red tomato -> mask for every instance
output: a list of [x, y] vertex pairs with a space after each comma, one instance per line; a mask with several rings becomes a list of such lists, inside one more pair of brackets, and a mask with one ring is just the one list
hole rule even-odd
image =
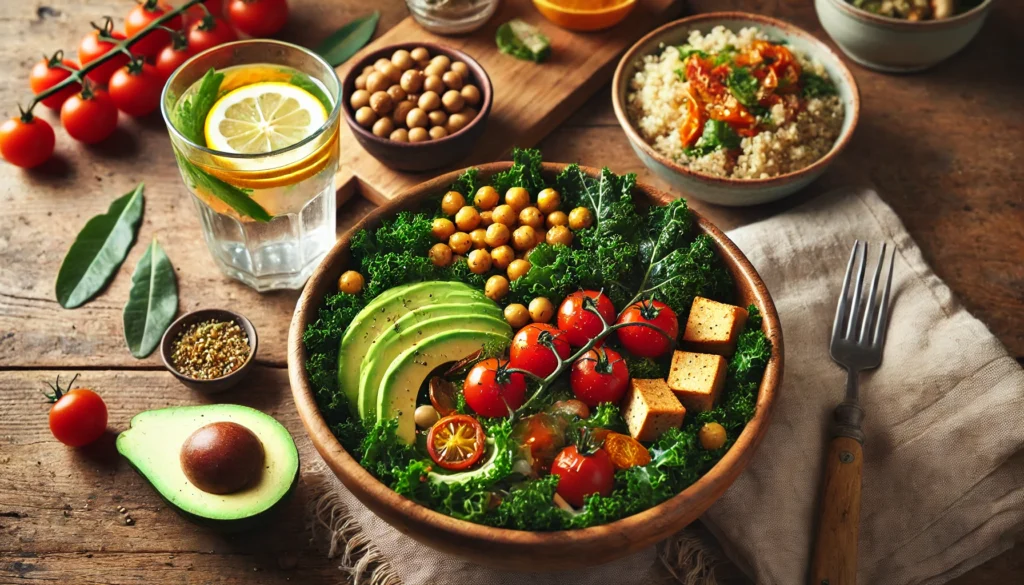
[[556, 490], [559, 495], [576, 508], [583, 507], [586, 496], [596, 493], [606, 497], [611, 494], [614, 484], [614, 467], [608, 454], [602, 448], [590, 453], [581, 453], [576, 446], [569, 446], [562, 450], [552, 464], [551, 473], [560, 477]]
[[190, 25], [188, 35], [189, 45], [193, 53], [197, 54], [210, 48], [229, 42], [237, 40], [237, 34], [222, 18], [210, 17], [199, 20]]
[[49, 425], [53, 436], [66, 445], [73, 447], [84, 446], [98, 439], [106, 431], [107, 409], [101, 397], [91, 390], [85, 389], [68, 390], [60, 387], [59, 377], [56, 384], [49, 384], [54, 393], [48, 396], [55, 402], [49, 413]]
[[626, 309], [619, 318], [618, 323], [641, 323], [657, 327], [658, 331], [645, 325], [631, 325], [618, 330], [617, 335], [620, 342], [625, 349], [635, 356], [653, 358], [661, 356], [671, 350], [679, 332], [678, 320], [675, 312], [661, 301], [639, 301]]
[[233, 26], [242, 32], [253, 37], [266, 37], [276, 34], [284, 25], [288, 16], [288, 8], [286, 0], [231, 0], [227, 8], [227, 16]]
[[[95, 30], [82, 39], [78, 49], [78, 57], [83, 67], [102, 56], [115, 47], [117, 43], [126, 38], [123, 33], [104, 29], [103, 31]], [[87, 78], [94, 83], [100, 85], [105, 85], [117, 70], [129, 62], [129, 56], [121, 54], [113, 57], [86, 74]]]
[[589, 351], [573, 364], [570, 375], [570, 385], [576, 397], [588, 406], [593, 407], [605, 402], [619, 403], [627, 391], [629, 379], [629, 373], [625, 362], [616, 351], [605, 348], [597, 348]]
[[[35, 94], [39, 94], [71, 76], [72, 72], [67, 69], [78, 70], [78, 65], [74, 61], [62, 58], [63, 53], [59, 51], [52, 59], [45, 59], [36, 63], [31, 71], [29, 81], [31, 91]], [[64, 101], [80, 90], [80, 84], [75, 83], [39, 102], [50, 109], [59, 110]]]
[[186, 41], [184, 45], [179, 47], [173, 43], [164, 47], [156, 57], [155, 66], [158, 74], [165, 80], [169, 78], [174, 71], [188, 59], [192, 56], [192, 52]]
[[513, 338], [510, 353], [510, 359], [511, 367], [528, 371], [539, 377], [543, 378], [553, 373], [557, 367], [558, 363], [555, 353], [546, 343], [551, 343], [563, 361], [570, 356], [570, 346], [565, 337], [565, 333], [550, 325], [546, 324], [532, 323], [521, 329]]
[[187, 20], [191, 23], [202, 19], [206, 16], [207, 12], [202, 9], [204, 5], [209, 14], [215, 16], [222, 16], [224, 13], [222, 0], [207, 0], [199, 5], [195, 5], [186, 10]]
[[528, 447], [532, 466], [535, 472], [539, 473], [549, 470], [556, 456], [566, 443], [565, 432], [567, 424], [564, 419], [547, 413], [536, 413], [521, 420], [515, 426], [513, 435], [518, 444]]
[[474, 412], [487, 417], [509, 417], [509, 409], [516, 410], [525, 402], [526, 386], [523, 374], [506, 372], [509, 362], [493, 358], [480, 361], [470, 371], [465, 381], [463, 389], [466, 402]]
[[142, 64], [140, 68], [130, 64], [118, 70], [111, 78], [108, 91], [111, 99], [118, 109], [132, 116], [138, 117], [150, 114], [159, 107], [164, 82], [153, 65]]
[[61, 108], [61, 122], [68, 134], [76, 140], [90, 144], [99, 142], [110, 136], [116, 128], [118, 116], [117, 109], [107, 92], [101, 89], [93, 89], [75, 95], [68, 99]]
[[[127, 36], [133, 36], [158, 18], [174, 8], [160, 0], [145, 0], [130, 11], [125, 20], [125, 31]], [[155, 57], [170, 40], [170, 32], [157, 28], [148, 33], [131, 47], [131, 51], [135, 54], [150, 58]], [[162, 25], [175, 30], [182, 29], [182, 19], [180, 14], [164, 22]]]
[[598, 312], [608, 325], [613, 324], [616, 317], [614, 306], [608, 297], [601, 292], [593, 291], [579, 291], [571, 294], [564, 300], [559, 308], [557, 319], [558, 328], [566, 333], [566, 338], [572, 346], [581, 347], [597, 336], [603, 329], [601, 319], [590, 310], [584, 308], [584, 298], [588, 297], [593, 300]]
[[477, 462], [483, 454], [486, 435], [480, 423], [474, 418], [468, 415], [454, 414], [446, 417], [436, 422], [430, 429], [427, 439], [427, 446], [428, 452], [434, 462], [444, 469], [453, 470], [460, 470], [468, 468]]
[[55, 137], [53, 129], [47, 121], [29, 116], [29, 120], [25, 121], [22, 117], [16, 117], [9, 120], [0, 125], [0, 153], [10, 163], [22, 168], [34, 168], [49, 159], [53, 152], [55, 143]]

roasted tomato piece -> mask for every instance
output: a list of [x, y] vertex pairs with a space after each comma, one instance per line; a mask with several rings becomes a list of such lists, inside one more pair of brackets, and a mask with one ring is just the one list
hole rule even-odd
[[566, 443], [566, 423], [563, 418], [546, 413], [538, 413], [522, 419], [516, 426], [514, 432], [514, 438], [529, 451], [531, 465], [535, 472], [541, 473], [549, 470], [556, 456]]
[[486, 435], [480, 423], [474, 418], [468, 415], [455, 414], [441, 419], [431, 427], [427, 439], [427, 448], [432, 460], [444, 469], [453, 470], [460, 470], [468, 468], [477, 462], [483, 454]]
[[610, 431], [604, 438], [603, 450], [607, 451], [612, 463], [616, 469], [622, 470], [637, 466], [642, 466], [650, 463], [651, 457], [647, 449], [635, 439], [630, 436]]

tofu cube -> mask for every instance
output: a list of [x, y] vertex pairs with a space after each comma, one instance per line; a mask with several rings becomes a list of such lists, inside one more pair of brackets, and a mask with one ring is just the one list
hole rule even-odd
[[682, 425], [686, 410], [669, 388], [665, 381], [660, 379], [633, 379], [624, 401], [623, 415], [632, 437], [640, 441], [650, 442], [655, 440], [668, 430]]
[[738, 337], [743, 330], [748, 316], [747, 309], [696, 296], [691, 308], [684, 332], [683, 339], [685, 346], [696, 351], [719, 354], [728, 356], [734, 353]]
[[667, 385], [689, 412], [701, 412], [711, 410], [726, 380], [727, 362], [722, 356], [715, 354], [705, 354], [680, 351], [674, 351]]

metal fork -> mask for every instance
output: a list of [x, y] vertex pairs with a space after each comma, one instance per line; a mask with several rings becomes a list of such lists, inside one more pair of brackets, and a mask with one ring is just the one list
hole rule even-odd
[[856, 581], [858, 534], [861, 496], [863, 432], [860, 425], [865, 415], [858, 401], [858, 380], [860, 371], [877, 368], [881, 363], [890, 309], [889, 303], [895, 252], [895, 246], [889, 260], [888, 275], [879, 299], [878, 287], [886, 257], [886, 244], [882, 245], [867, 296], [862, 296], [869, 244], [858, 241], [853, 246], [837, 307], [830, 347], [831, 358], [848, 371], [846, 395], [844, 401], [835, 408], [831, 439], [827, 452], [818, 528], [810, 572], [810, 585], [854, 585]]

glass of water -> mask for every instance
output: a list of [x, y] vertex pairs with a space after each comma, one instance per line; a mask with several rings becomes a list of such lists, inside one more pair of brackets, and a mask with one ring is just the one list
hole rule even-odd
[[299, 46], [272, 40], [247, 40], [221, 45], [196, 55], [172, 74], [164, 89], [161, 107], [181, 174], [197, 208], [207, 246], [222, 271], [259, 291], [301, 288], [335, 240], [336, 210], [334, 179], [338, 165], [341, 84], [331, 66], [315, 54]]

